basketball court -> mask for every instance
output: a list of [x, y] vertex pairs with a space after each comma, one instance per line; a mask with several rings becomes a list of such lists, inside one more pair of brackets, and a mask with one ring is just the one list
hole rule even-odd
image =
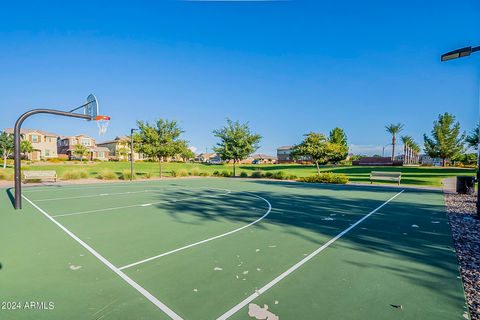
[[14, 211], [11, 202], [13, 189], [1, 194], [1, 234], [3, 246], [0, 257], [0, 295], [3, 301], [53, 303], [54, 308], [2, 310], [2, 319], [402, 319], [462, 319], [466, 311], [463, 289], [441, 192], [400, 188], [324, 185], [246, 179], [201, 178], [140, 182], [81, 185], [24, 187], [23, 192], [23, 211]]

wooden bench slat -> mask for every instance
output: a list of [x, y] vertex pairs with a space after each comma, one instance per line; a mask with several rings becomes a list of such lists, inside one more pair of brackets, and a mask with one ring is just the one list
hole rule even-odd
[[24, 182], [27, 182], [27, 180], [44, 180], [48, 179], [52, 180], [56, 182], [57, 180], [57, 176], [56, 171], [51, 170], [39, 171], [33, 170], [29, 170], [27, 171], [23, 171]]

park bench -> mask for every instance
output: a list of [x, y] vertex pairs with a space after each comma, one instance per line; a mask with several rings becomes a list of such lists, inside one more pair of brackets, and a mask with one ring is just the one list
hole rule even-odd
[[370, 178], [371, 184], [375, 181], [396, 181], [400, 186], [401, 176], [401, 172], [394, 172], [376, 171], [372, 171], [370, 174]]
[[52, 170], [44, 171], [36, 171], [30, 170], [28, 171], [23, 171], [24, 183], [25, 183], [29, 180], [48, 180], [56, 182], [57, 180], [57, 176], [56, 171]]

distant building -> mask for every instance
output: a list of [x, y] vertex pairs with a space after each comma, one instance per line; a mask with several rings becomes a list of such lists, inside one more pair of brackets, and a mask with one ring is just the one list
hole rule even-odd
[[216, 156], [216, 153], [201, 153], [197, 155], [196, 156], [194, 160], [194, 161], [199, 162], [206, 162], [212, 158]]
[[277, 157], [269, 155], [263, 154], [255, 154], [250, 157], [254, 159], [253, 160], [252, 162], [256, 164], [273, 164], [277, 163]]
[[294, 146], [282, 146], [277, 148], [277, 163], [310, 163], [313, 161], [312, 160], [310, 156], [301, 156], [296, 159], [291, 158], [291, 154], [293, 147]]
[[212, 164], [219, 164], [223, 162], [223, 161], [219, 155], [218, 154], [214, 154], [213, 156], [209, 158], [206, 162]]
[[88, 148], [89, 154], [83, 158], [90, 160], [96, 160], [107, 161], [109, 158], [109, 149], [105, 147], [100, 147], [96, 145], [95, 139], [86, 135], [80, 134], [81, 135], [60, 137], [57, 142], [57, 152], [59, 157], [67, 158], [70, 160], [77, 159], [81, 158], [74, 154], [75, 147], [78, 143]]
[[[429, 156], [426, 154], [421, 154], [419, 157], [419, 163], [424, 165], [441, 166], [442, 166], [442, 159], [440, 158], [433, 158]], [[451, 162], [450, 159], [446, 159], [446, 162], [447, 164]]]
[[[35, 129], [21, 129], [21, 141], [30, 141], [34, 151], [27, 154], [27, 158], [30, 160], [42, 160], [50, 158], [57, 158], [57, 139], [58, 135], [54, 133], [44, 131]], [[13, 134], [15, 129], [11, 128], [6, 128], [4, 131], [8, 134]]]
[[[109, 151], [109, 158], [116, 160], [129, 161], [131, 158], [131, 153], [130, 138], [126, 136], [117, 136], [115, 139], [106, 141], [99, 143], [97, 143], [97, 147], [106, 147]], [[144, 160], [145, 158], [143, 154], [134, 151], [134, 160]]]

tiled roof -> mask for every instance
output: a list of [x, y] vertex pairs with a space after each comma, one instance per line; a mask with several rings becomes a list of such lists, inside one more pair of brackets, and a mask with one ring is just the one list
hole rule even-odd
[[[25, 128], [24, 130], [22, 127], [21, 132], [21, 134], [36, 133], [38, 133], [45, 136], [49, 136], [58, 137], [58, 135], [57, 134], [41, 130], [33, 129], [29, 129]], [[13, 134], [14, 133], [14, 129], [12, 128], [8, 128], [4, 129], [4, 131], [9, 134]]]

